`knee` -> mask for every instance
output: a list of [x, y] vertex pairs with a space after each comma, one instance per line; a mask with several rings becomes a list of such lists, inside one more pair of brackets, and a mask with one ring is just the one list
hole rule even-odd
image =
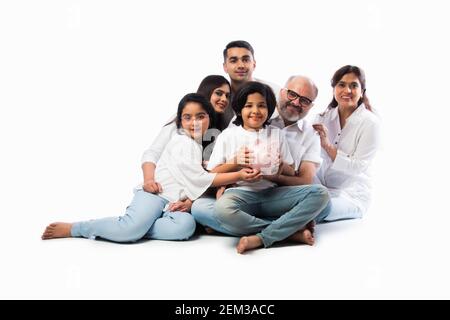
[[233, 220], [233, 216], [235, 215], [236, 207], [235, 203], [225, 195], [223, 195], [216, 203], [214, 207], [213, 216], [216, 220], [222, 223], [228, 223]]
[[176, 236], [177, 240], [188, 240], [194, 233], [196, 228], [196, 224], [195, 220], [191, 214], [187, 213], [180, 213], [176, 219], [176, 221], [174, 233]]
[[322, 205], [325, 207], [328, 203], [330, 200], [329, 194], [327, 188], [319, 184], [314, 184], [316, 185], [311, 185], [311, 194], [314, 195], [315, 198], [318, 204]]
[[192, 205], [191, 212], [191, 213], [195, 220], [201, 223], [202, 220], [204, 220], [204, 217], [208, 217], [208, 216], [212, 215], [214, 208], [214, 204], [209, 201], [206, 201], [202, 199], [195, 200]]

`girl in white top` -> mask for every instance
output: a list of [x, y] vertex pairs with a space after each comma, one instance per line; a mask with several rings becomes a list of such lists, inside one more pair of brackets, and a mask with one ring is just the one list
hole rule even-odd
[[[208, 160], [213, 147], [212, 138], [216, 136], [229, 124], [225, 122], [224, 111], [229, 108], [230, 96], [231, 87], [229, 81], [221, 75], [209, 75], [202, 80], [196, 92], [202, 95], [209, 100], [214, 109], [216, 119], [211, 127], [204, 136], [204, 140], [202, 144], [204, 148], [204, 160]], [[164, 126], [150, 147], [144, 153], [142, 157], [142, 167], [144, 179], [143, 187], [146, 192], [157, 193], [162, 191], [161, 185], [159, 181], [155, 179], [155, 168], [160, 158], [163, 151], [170, 140], [177, 132], [176, 120], [174, 119]], [[170, 204], [170, 210], [185, 211], [190, 211], [192, 203], [189, 199], [182, 201], [178, 201]]]
[[331, 82], [333, 88], [334, 96], [332, 101], [325, 112], [319, 115], [317, 122], [313, 126], [320, 136], [323, 162], [315, 178], [317, 183], [321, 183], [328, 188], [331, 199], [329, 204], [316, 219], [317, 222], [332, 221], [343, 219], [361, 218], [366, 211], [370, 201], [370, 164], [379, 146], [379, 120], [373, 112], [366, 95], [365, 73], [359, 67], [347, 65], [336, 71]]
[[42, 239], [47, 239], [65, 237], [82, 237], [94, 239], [98, 237], [117, 242], [132, 242], [143, 238], [165, 240], [186, 240], [194, 233], [196, 225], [192, 216], [188, 213], [174, 210], [169, 211], [167, 206], [171, 203], [184, 200], [188, 198], [192, 201], [202, 195], [205, 190], [211, 186], [218, 186], [233, 183], [245, 179], [252, 179], [256, 176], [251, 169], [245, 168], [237, 172], [220, 174], [210, 173], [204, 170], [202, 166], [202, 147], [200, 143], [204, 134], [213, 123], [214, 110], [210, 103], [200, 94], [187, 94], [179, 103], [176, 121], [176, 125], [179, 130], [171, 139], [162, 153], [155, 170], [155, 179], [160, 183], [162, 190], [157, 195], [143, 190], [142, 186], [136, 188], [134, 197], [123, 216], [106, 218], [72, 223], [53, 223], [48, 226], [42, 235]]

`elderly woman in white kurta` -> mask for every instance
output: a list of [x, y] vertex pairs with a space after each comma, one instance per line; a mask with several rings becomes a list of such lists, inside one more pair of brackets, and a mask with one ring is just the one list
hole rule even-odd
[[359, 67], [347, 65], [337, 70], [331, 81], [334, 95], [333, 99], [325, 112], [320, 114], [316, 122], [313, 126], [320, 136], [322, 151], [323, 164], [317, 174], [315, 180], [328, 188], [331, 200], [327, 207], [316, 217], [316, 222], [332, 221], [346, 219], [361, 218], [368, 208], [370, 200], [370, 176], [369, 171], [371, 162], [374, 157], [379, 145], [379, 120], [373, 112], [366, 95], [365, 73]]

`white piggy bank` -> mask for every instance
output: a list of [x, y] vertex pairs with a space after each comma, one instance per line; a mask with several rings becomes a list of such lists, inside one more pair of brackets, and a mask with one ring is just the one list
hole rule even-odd
[[280, 154], [279, 149], [279, 145], [276, 143], [270, 143], [262, 141], [257, 141], [255, 145], [251, 148], [254, 154], [254, 163], [252, 164], [252, 168], [257, 169], [261, 171], [262, 175], [273, 175], [278, 172], [279, 164], [279, 158]]

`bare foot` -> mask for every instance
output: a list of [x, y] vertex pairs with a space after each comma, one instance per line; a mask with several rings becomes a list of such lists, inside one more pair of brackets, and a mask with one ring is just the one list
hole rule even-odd
[[215, 230], [209, 227], [205, 227], [204, 229], [207, 234], [210, 235], [215, 234], [216, 232]]
[[48, 226], [46, 228], [44, 232], [41, 237], [43, 241], [44, 240], [56, 238], [62, 238], [71, 237], [71, 233], [72, 223], [55, 222], [57, 223], [52, 223]]
[[312, 246], [314, 244], [315, 240], [313, 234], [310, 230], [311, 229], [304, 229], [298, 231], [288, 238], [290, 240], [301, 243], [307, 244]]
[[240, 239], [238, 244], [236, 248], [238, 253], [242, 254], [246, 251], [260, 247], [263, 245], [261, 238], [255, 235], [251, 235], [253, 236], [245, 236]]
[[312, 220], [304, 227], [309, 230], [310, 230], [311, 234], [314, 234], [316, 224], [314, 220]]

